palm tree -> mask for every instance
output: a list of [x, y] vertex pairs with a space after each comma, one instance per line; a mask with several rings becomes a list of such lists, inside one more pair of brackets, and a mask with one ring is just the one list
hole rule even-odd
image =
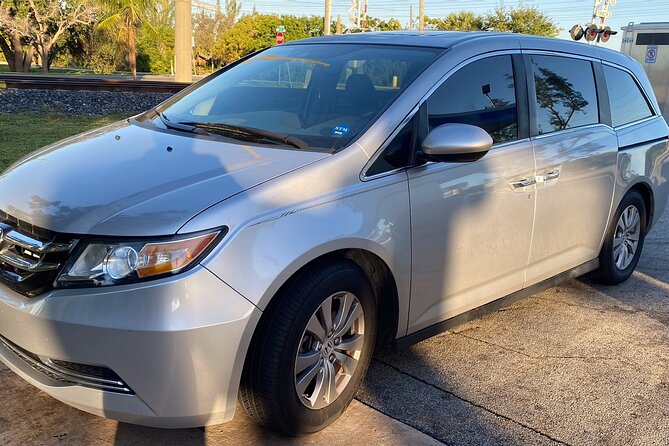
[[482, 27], [481, 19], [475, 13], [468, 11], [451, 12], [444, 20], [445, 29], [452, 30], [480, 30]]
[[482, 18], [473, 12], [461, 10], [463, 11], [452, 12], [444, 18], [427, 18], [427, 24], [430, 29], [453, 31], [482, 30], [483, 28]]
[[137, 31], [141, 26], [146, 26], [155, 33], [155, 30], [146, 18], [148, 10], [155, 7], [155, 2], [150, 0], [102, 0], [101, 2], [106, 8], [108, 12], [98, 25], [98, 28], [116, 34], [120, 40], [126, 44], [128, 53], [127, 57], [128, 63], [132, 76], [137, 76]]

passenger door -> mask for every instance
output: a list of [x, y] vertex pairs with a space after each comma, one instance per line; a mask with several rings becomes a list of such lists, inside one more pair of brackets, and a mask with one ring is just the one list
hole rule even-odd
[[597, 257], [608, 222], [613, 196], [618, 147], [617, 137], [608, 120], [608, 102], [605, 88], [596, 89], [595, 74], [600, 78], [601, 68], [600, 63], [581, 58], [538, 54], [525, 55], [529, 86], [532, 142], [536, 158], [537, 174], [537, 202], [534, 237], [528, 270], [528, 286], [584, 263]]
[[478, 161], [463, 163], [443, 163], [431, 162], [408, 170], [412, 229], [412, 275], [409, 332], [414, 332], [518, 290], [523, 286], [532, 236], [535, 199], [533, 150], [528, 135], [524, 69], [521, 57], [508, 54], [488, 57], [469, 63], [450, 76], [428, 99], [423, 109], [428, 129], [452, 122], [472, 124], [484, 128], [493, 137], [494, 145], [490, 152]]

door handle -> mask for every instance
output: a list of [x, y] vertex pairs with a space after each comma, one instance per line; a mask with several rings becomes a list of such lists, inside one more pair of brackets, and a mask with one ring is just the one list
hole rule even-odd
[[546, 181], [556, 179], [560, 176], [560, 171], [559, 169], [555, 169], [543, 175], [543, 180]]
[[517, 189], [527, 187], [536, 184], [537, 180], [533, 177], [528, 177], [530, 178], [526, 178], [519, 180], [510, 182], [509, 184], [515, 189]]

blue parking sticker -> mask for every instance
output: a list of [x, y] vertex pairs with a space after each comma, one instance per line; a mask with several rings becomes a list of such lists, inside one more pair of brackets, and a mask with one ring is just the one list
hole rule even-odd
[[335, 136], [344, 136], [349, 133], [350, 129], [349, 125], [344, 124], [336, 126], [332, 130], [332, 135]]

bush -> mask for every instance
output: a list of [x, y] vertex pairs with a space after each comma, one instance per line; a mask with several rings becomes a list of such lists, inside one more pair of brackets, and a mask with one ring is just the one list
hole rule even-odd
[[301, 39], [323, 34], [323, 21], [321, 17], [299, 17], [287, 15], [283, 16], [254, 13], [243, 17], [231, 28], [225, 31], [220, 37], [213, 49], [214, 56], [226, 64], [234, 61], [250, 53], [271, 46], [275, 44], [277, 26], [284, 26], [286, 30], [285, 35], [286, 41]]
[[137, 69], [141, 72], [149, 72], [159, 74], [167, 74], [171, 73], [174, 54], [174, 46], [175, 38], [174, 29], [167, 28], [156, 30], [156, 34], [150, 31], [143, 31], [139, 39], [138, 44]]

